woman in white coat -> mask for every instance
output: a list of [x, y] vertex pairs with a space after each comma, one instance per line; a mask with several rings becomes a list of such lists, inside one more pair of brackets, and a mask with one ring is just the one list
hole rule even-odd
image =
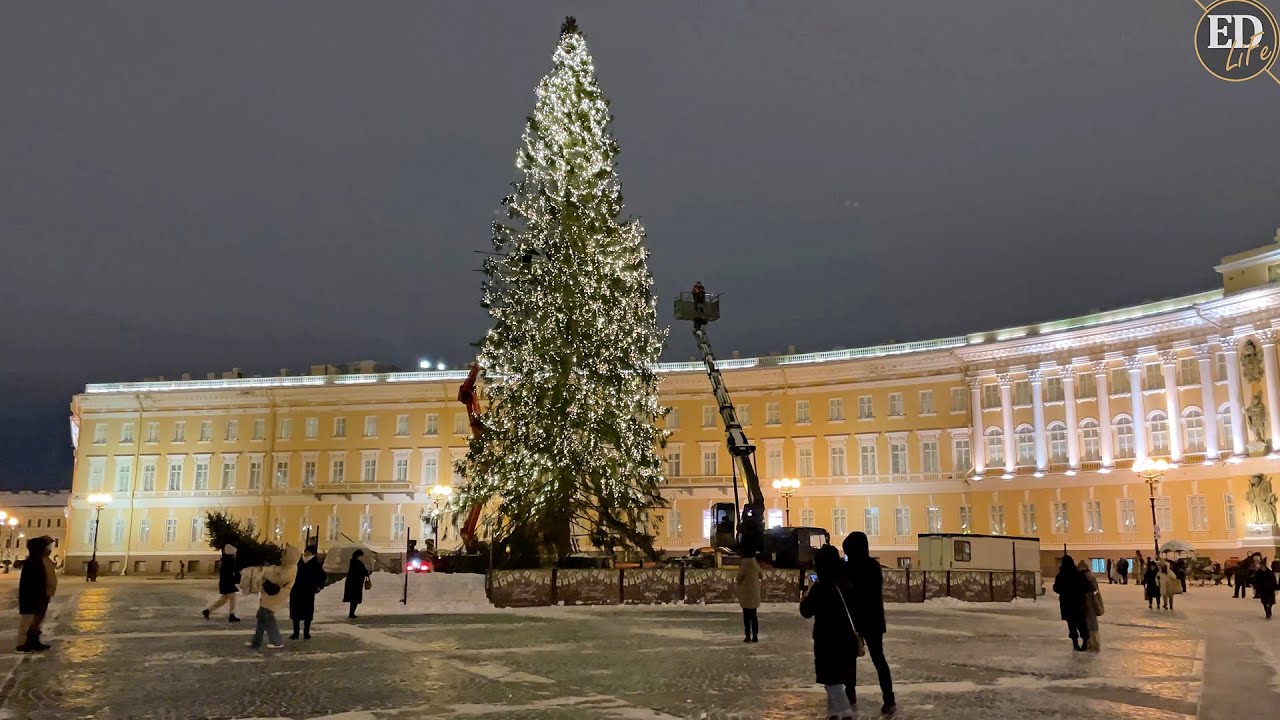
[[1161, 595], [1162, 608], [1169, 610], [1173, 610], [1173, 596], [1182, 592], [1181, 585], [1178, 579], [1165, 560], [1158, 561], [1158, 579]]

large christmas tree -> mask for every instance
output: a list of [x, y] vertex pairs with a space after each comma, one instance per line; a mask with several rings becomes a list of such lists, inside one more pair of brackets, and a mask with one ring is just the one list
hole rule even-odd
[[664, 504], [658, 489], [662, 476], [657, 447], [665, 439], [654, 423], [661, 413], [653, 365], [659, 357], [666, 331], [658, 329], [641, 223], [621, 217], [623, 206], [616, 166], [618, 146], [609, 129], [611, 115], [584, 38], [572, 17], [565, 20], [553, 58], [554, 69], [541, 80], [515, 163], [519, 172], [513, 194], [503, 200], [506, 219], [493, 225], [493, 254], [485, 261], [484, 303], [495, 323], [481, 343], [485, 406], [482, 436], [474, 440], [459, 470], [468, 481], [457, 498], [463, 507], [497, 498], [496, 512], [490, 514], [490, 534], [501, 542], [561, 558], [574, 551], [574, 539], [603, 547], [632, 548], [655, 554], [648, 526], [648, 509]]

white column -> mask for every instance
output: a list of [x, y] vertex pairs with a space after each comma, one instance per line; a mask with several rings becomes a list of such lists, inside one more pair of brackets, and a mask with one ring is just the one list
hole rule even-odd
[[1228, 397], [1231, 416], [1232, 450], [1233, 455], [1240, 456], [1246, 455], [1245, 424], [1241, 394], [1241, 383], [1237, 339], [1228, 337], [1223, 342], [1223, 351], [1226, 357]]
[[1277, 331], [1271, 328], [1262, 328], [1256, 334], [1261, 342], [1262, 348], [1267, 396], [1267, 407], [1269, 438], [1272, 451], [1280, 445], [1280, 382], [1277, 378], [1277, 360], [1276, 349]]
[[1198, 363], [1201, 389], [1203, 417], [1205, 425], [1205, 443], [1206, 459], [1215, 459], [1219, 457], [1217, 411], [1214, 390], [1211, 363], [1211, 347], [1207, 344], [1201, 344], [1194, 347]]
[[1067, 426], [1067, 438], [1068, 468], [1072, 471], [1078, 470], [1080, 466], [1079, 441], [1079, 433], [1076, 409], [1076, 399], [1074, 385], [1074, 372], [1072, 366], [1068, 365], [1059, 369], [1059, 376], [1063, 386], [1064, 400], [1065, 422]]
[[1168, 418], [1170, 456], [1173, 461], [1180, 462], [1183, 454], [1183, 444], [1179, 390], [1176, 372], [1177, 354], [1175, 350], [1165, 350], [1160, 353], [1166, 400], [1166, 411]]
[[1145, 413], [1142, 382], [1142, 369], [1144, 364], [1138, 356], [1130, 356], [1124, 360], [1130, 381], [1131, 411], [1133, 419], [1134, 435], [1134, 457], [1136, 463], [1148, 459], [1148, 451]]
[[1013, 431], [1013, 413], [1011, 391], [1013, 380], [1010, 374], [998, 374], [998, 380], [1000, 391], [1004, 437], [1005, 459], [1005, 473], [1012, 473], [1016, 468], [1016, 448]]
[[1044, 472], [1048, 466], [1043, 396], [1043, 371], [1039, 369], [1033, 369], [1028, 374], [1032, 395], [1036, 472]]
[[1093, 363], [1093, 368], [1097, 398], [1098, 418], [1100, 437], [1100, 446], [1101, 466], [1106, 469], [1114, 466], [1114, 452], [1108, 382], [1109, 369], [1107, 360], [1101, 360]]
[[970, 448], [974, 474], [981, 476], [985, 473], [986, 463], [986, 449], [982, 413], [982, 378], [971, 377], [966, 380], [971, 391], [972, 437]]

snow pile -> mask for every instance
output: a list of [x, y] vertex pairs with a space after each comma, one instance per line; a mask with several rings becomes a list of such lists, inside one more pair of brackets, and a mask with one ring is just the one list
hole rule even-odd
[[[372, 589], [363, 592], [363, 600], [357, 611], [358, 615], [416, 614], [439, 613], [491, 613], [497, 611], [489, 602], [485, 594], [485, 576], [481, 574], [408, 573], [408, 604], [401, 603], [405, 587], [405, 575], [377, 572], [371, 575]], [[343, 601], [345, 581], [340, 580], [321, 591], [316, 600], [317, 613], [324, 616], [342, 616], [349, 608]]]

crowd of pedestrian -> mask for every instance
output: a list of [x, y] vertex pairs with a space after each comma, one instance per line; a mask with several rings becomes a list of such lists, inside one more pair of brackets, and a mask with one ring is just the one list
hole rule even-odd
[[[302, 554], [294, 546], [285, 546], [280, 565], [240, 568], [237, 561], [237, 548], [229, 544], [224, 547], [219, 568], [218, 597], [200, 612], [207, 621], [212, 613], [225, 605], [229, 605], [228, 622], [241, 622], [235, 613], [237, 596], [241, 594], [256, 594], [260, 596], [253, 638], [247, 645], [256, 649], [262, 646], [264, 636], [269, 648], [278, 649], [284, 647], [277, 616], [287, 608], [293, 627], [290, 640], [311, 640], [311, 624], [314, 618], [316, 594], [325, 586], [326, 576], [314, 545], [309, 545]], [[352, 564], [368, 574], [358, 559], [360, 554], [358, 550]]]

